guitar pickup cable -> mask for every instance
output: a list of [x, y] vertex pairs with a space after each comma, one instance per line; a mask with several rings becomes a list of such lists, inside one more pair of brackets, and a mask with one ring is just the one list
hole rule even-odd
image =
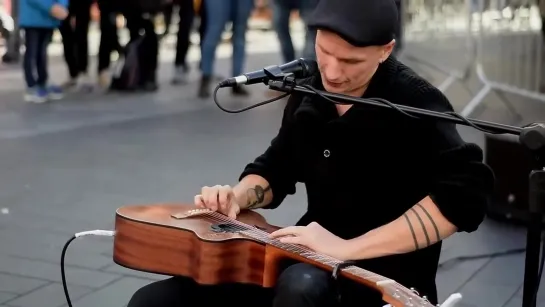
[[62, 251], [61, 256], [61, 262], [60, 260], [61, 270], [62, 282], [67, 303], [68, 307], [72, 307], [72, 305], [68, 291], [65, 273], [65, 264], [64, 266], [65, 255], [69, 245], [76, 239], [82, 237], [91, 235], [96, 236], [102, 236], [111, 237], [115, 236], [115, 231], [109, 230], [94, 230], [90, 231], [86, 231], [77, 233], [72, 236], [65, 244]]

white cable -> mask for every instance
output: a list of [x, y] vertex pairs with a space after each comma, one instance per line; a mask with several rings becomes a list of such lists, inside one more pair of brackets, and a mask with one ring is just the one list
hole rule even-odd
[[107, 230], [91, 230], [93, 231], [88, 231], [80, 232], [75, 234], [75, 237], [78, 238], [82, 236], [92, 235], [99, 236], [108, 236], [110, 237], [115, 236], [115, 231]]

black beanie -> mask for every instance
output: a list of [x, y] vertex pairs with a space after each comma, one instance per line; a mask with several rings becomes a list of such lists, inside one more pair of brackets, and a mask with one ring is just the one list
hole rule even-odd
[[394, 0], [319, 0], [317, 7], [311, 15], [307, 24], [310, 28], [327, 30], [337, 34], [349, 43], [357, 47], [375, 46], [387, 44], [394, 39], [399, 20], [399, 13]]

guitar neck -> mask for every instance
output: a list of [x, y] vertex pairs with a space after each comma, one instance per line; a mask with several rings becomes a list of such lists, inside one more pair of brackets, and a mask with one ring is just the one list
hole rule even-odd
[[[278, 240], [269, 238], [268, 233], [258, 230], [248, 229], [250, 230], [241, 231], [241, 234], [251, 237], [263, 243], [271, 245], [288, 253], [293, 254], [310, 262], [318, 263], [321, 266], [332, 270], [343, 262], [335, 258], [317, 253], [305, 247], [293, 244], [282, 243]], [[339, 271], [339, 273], [356, 281], [368, 284], [372, 284], [378, 286], [384, 285], [390, 283], [395, 283], [395, 281], [375, 273], [366, 270], [353, 265], [344, 268]]]

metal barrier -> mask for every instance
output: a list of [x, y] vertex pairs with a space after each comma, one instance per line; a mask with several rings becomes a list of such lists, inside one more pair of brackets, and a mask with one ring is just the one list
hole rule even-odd
[[[537, 2], [533, 0], [476, 0], [471, 2], [473, 11], [471, 17], [476, 34], [474, 38], [476, 55], [475, 63], [476, 75], [483, 85], [479, 91], [461, 111], [461, 115], [468, 116], [479, 106], [490, 92], [494, 91], [499, 94], [508, 93], [545, 102], [545, 95], [540, 92], [542, 85], [543, 53], [542, 21], [541, 17], [542, 13]], [[502, 97], [503, 102], [514, 114], [518, 115], [508, 101]]]
[[[469, 76], [474, 60], [474, 54], [471, 36], [470, 0], [403, 0], [401, 5], [403, 36], [403, 46], [398, 57], [413, 63], [411, 67], [418, 69], [416, 65], [426, 66], [447, 76], [437, 87], [444, 92], [456, 81], [464, 81]], [[418, 71], [425, 77], [429, 78], [422, 71]]]

